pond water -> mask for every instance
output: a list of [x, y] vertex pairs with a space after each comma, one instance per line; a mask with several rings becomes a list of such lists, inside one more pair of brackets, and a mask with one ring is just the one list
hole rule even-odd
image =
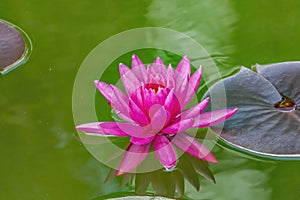
[[[161, 1], [157, 0], [145, 1], [133, 0], [129, 2], [118, 0], [85, 1], [79, 0], [68, 1], [2, 0], [0, 8], [0, 18], [19, 26], [30, 36], [33, 47], [32, 53], [27, 63], [7, 74], [0, 77], [0, 89], [1, 93], [0, 104], [0, 156], [1, 160], [0, 171], [0, 199], [104, 199], [100, 196], [123, 192], [131, 192], [133, 188], [129, 185], [120, 188], [120, 178], [115, 179], [105, 184], [104, 180], [109, 170], [89, 153], [79, 140], [73, 119], [72, 106], [72, 94], [74, 81], [81, 64], [93, 48], [111, 36], [130, 29], [142, 27], [162, 27], [178, 31], [187, 35], [202, 45], [216, 64], [221, 75], [225, 77], [237, 71], [241, 65], [250, 68], [257, 63], [261, 64], [300, 60], [299, 50], [300, 42], [300, 1], [290, 0], [284, 2], [272, 1], [228, 1], [223, 0], [211, 1], [170, 1]], [[300, 196], [299, 161], [270, 160], [246, 155], [222, 146], [215, 146], [213, 151], [219, 162], [210, 166], [216, 178], [216, 185], [201, 178], [201, 188], [198, 193], [190, 184], [186, 185], [186, 196], [195, 199], [211, 199], [230, 200], [234, 199], [279, 200], [295, 200]], [[141, 53], [141, 59], [154, 60], [157, 55], [168, 62], [171, 56], [158, 49], [149, 54]], [[118, 81], [118, 65], [106, 73], [104, 79], [111, 81]], [[99, 114], [100, 120], [109, 120], [104, 107], [104, 114]], [[130, 56], [127, 56], [123, 63], [130, 63]], [[97, 104], [98, 109], [102, 105]]]

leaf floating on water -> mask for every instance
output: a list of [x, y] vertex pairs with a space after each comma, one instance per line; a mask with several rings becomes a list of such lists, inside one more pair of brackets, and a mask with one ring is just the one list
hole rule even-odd
[[14, 25], [9, 23], [5, 21], [0, 20], [0, 73], [5, 74], [27, 61], [29, 55], [31, 50], [31, 45], [30, 41], [28, 37], [24, 32]]
[[[231, 145], [245, 151], [265, 156], [274, 156], [278, 158], [283, 158], [300, 159], [300, 77], [300, 62], [286, 62], [262, 66], [258, 65], [256, 66], [258, 74], [246, 68], [242, 67], [239, 73], [235, 75], [218, 82], [210, 88], [206, 96], [215, 97], [225, 87], [227, 99], [227, 107], [232, 108], [238, 107], [238, 112], [231, 118], [225, 122], [223, 129], [217, 125], [212, 128], [216, 132], [221, 133], [220, 138]], [[219, 105], [213, 105], [215, 109]]]
[[271, 82], [278, 91], [280, 93], [285, 96], [290, 98], [296, 103], [300, 106], [300, 77], [299, 79], [300, 73], [300, 62], [283, 62], [285, 63], [280, 63], [263, 66], [259, 65], [256, 66], [258, 73]]

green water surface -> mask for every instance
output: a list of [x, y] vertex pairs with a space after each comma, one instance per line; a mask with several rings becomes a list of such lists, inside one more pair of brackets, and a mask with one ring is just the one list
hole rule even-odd
[[[28, 62], [6, 75], [0, 76], [0, 178], [0, 199], [15, 200], [99, 199], [104, 195], [122, 191], [131, 191], [131, 186], [119, 187], [120, 178], [104, 184], [104, 180], [109, 170], [89, 153], [78, 139], [72, 114], [72, 90], [77, 71], [85, 58], [93, 48], [106, 39], [125, 30], [148, 26], [169, 28], [186, 34], [204, 46], [217, 65], [222, 76], [227, 76], [237, 71], [239, 66], [243, 65], [249, 67], [257, 63], [263, 64], [268, 63], [300, 60], [300, 4], [299, 0], [275, 1], [267, 0], [239, 1], [219, 0], [215, 1], [197, 0], [167, 0], [131, 1], [113, 0], [86, 1], [80, 0], [48, 1], [26, 0], [0, 0], [0, 18], [20, 26], [31, 38], [34, 49]], [[195, 191], [190, 185], [186, 185], [186, 196], [196, 199], [231, 200], [297, 200], [300, 195], [300, 161], [279, 161], [258, 159], [216, 146], [213, 151], [220, 162], [211, 166], [216, 178], [216, 184], [211, 183], [202, 178], [200, 192]], [[106, 80], [118, 80], [117, 65], [110, 73], [106, 73]], [[149, 54], [147, 60], [154, 60], [155, 56], [160, 56], [164, 59], [169, 59], [167, 55], [158, 53]], [[130, 57], [123, 62], [130, 63]]]

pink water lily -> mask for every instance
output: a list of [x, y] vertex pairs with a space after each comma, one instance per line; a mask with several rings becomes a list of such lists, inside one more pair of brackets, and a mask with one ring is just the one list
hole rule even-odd
[[201, 79], [201, 66], [191, 76], [190, 61], [186, 55], [174, 70], [170, 64], [167, 68], [159, 57], [155, 60], [153, 64], [146, 67], [136, 55], [132, 55], [132, 69], [121, 63], [119, 69], [122, 82], [126, 91], [126, 94], [120, 89], [114, 85], [105, 83], [100, 81], [95, 81], [96, 87], [109, 102], [116, 113], [124, 122], [94, 122], [80, 125], [75, 128], [88, 133], [97, 134], [126, 137], [130, 137], [130, 143], [115, 175], [120, 175], [131, 171], [141, 164], [148, 154], [152, 144], [157, 157], [166, 170], [172, 168], [176, 165], [177, 157], [174, 146], [191, 155], [209, 162], [216, 162], [216, 159], [208, 149], [196, 139], [186, 132], [188, 129], [208, 127], [224, 121], [233, 115], [238, 109], [222, 110], [203, 113], [209, 102], [208, 98], [191, 108], [183, 110], [191, 100], [197, 89]]

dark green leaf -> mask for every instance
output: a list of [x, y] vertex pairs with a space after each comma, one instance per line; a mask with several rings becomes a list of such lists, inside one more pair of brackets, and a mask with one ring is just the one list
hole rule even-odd
[[136, 173], [135, 180], [135, 192], [140, 195], [142, 195], [146, 194], [146, 192], [151, 180], [151, 173], [138, 173], [137, 175]]
[[177, 184], [173, 181], [172, 172], [164, 172], [163, 170], [159, 170], [152, 173], [151, 182], [153, 189], [154, 189], [156, 194], [159, 195], [171, 197], [174, 197], [175, 191], [175, 184]]
[[179, 171], [180, 171], [187, 180], [194, 186], [197, 191], [199, 191], [200, 187], [200, 182], [197, 174], [195, 170], [190, 162], [184, 154], [180, 159], [177, 166]]
[[178, 194], [178, 198], [181, 198], [184, 194], [185, 187], [184, 182], [184, 177], [180, 172], [176, 170], [177, 171], [172, 172], [173, 177], [174, 181], [176, 184], [176, 189]]
[[198, 173], [207, 179], [213, 182], [214, 183], [215, 183], [215, 179], [212, 172], [210, 170], [207, 162], [199, 159], [192, 156], [188, 156], [189, 161], [191, 162], [193, 166], [197, 173]]

